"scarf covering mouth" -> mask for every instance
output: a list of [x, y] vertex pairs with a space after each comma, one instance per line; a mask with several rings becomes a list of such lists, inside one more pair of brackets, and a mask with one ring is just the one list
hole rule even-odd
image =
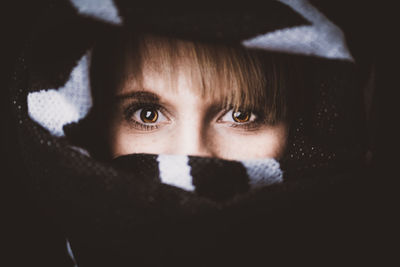
[[[225, 9], [196, 5], [179, 9], [155, 9], [148, 6], [137, 6], [129, 1], [88, 1], [70, 0], [51, 5], [46, 11], [43, 22], [39, 22], [18, 60], [13, 82], [10, 89], [17, 127], [23, 166], [29, 173], [26, 183], [33, 197], [62, 233], [59, 238], [64, 240], [74, 261], [77, 266], [144, 266], [187, 265], [191, 266], [244, 265], [279, 257], [286, 248], [299, 245], [299, 241], [307, 237], [308, 222], [302, 222], [302, 216], [309, 216], [328, 201], [336, 201], [338, 205], [345, 205], [345, 198], [339, 198], [338, 193], [363, 159], [361, 96], [355, 78], [355, 62], [348, 49], [342, 31], [307, 1], [266, 1], [266, 8], [248, 7], [237, 9], [233, 5]], [[78, 126], [90, 117], [93, 104], [90, 76], [91, 49], [96, 40], [109, 36], [121, 27], [190, 40], [239, 44], [246, 48], [286, 54], [303, 59], [312, 106], [293, 120], [290, 128], [287, 151], [281, 160], [267, 159], [236, 161], [188, 156], [137, 154], [122, 156], [108, 163], [89, 156], [85, 146], [73, 144], [69, 135], [85, 135], [85, 128]]]

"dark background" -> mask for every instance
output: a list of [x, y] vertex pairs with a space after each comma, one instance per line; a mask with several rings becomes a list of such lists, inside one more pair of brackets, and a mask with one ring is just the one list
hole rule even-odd
[[[395, 182], [399, 175], [394, 171], [395, 160], [399, 158], [394, 148], [398, 137], [396, 130], [398, 121], [398, 102], [395, 97], [395, 92], [398, 88], [398, 64], [395, 59], [396, 51], [394, 40], [399, 33], [398, 26], [398, 15], [393, 5], [389, 5], [389, 1], [325, 1], [313, 0], [312, 2], [326, 15], [344, 30], [350, 49], [360, 68], [361, 80], [366, 85], [370, 82], [369, 90], [366, 94], [366, 111], [368, 122], [367, 133], [369, 140], [369, 166], [371, 189], [370, 213], [367, 217], [365, 235], [370, 235], [373, 245], [365, 254], [376, 253], [377, 264], [393, 260], [396, 249], [397, 232], [395, 216], [398, 211]], [[1, 212], [0, 218], [3, 223], [0, 241], [6, 249], [1, 249], [0, 266], [60, 266], [57, 260], [65, 257], [64, 244], [54, 238], [56, 231], [50, 227], [40, 214], [36, 214], [31, 203], [24, 197], [26, 193], [20, 183], [20, 177], [27, 176], [19, 164], [19, 156], [16, 152], [17, 140], [13, 119], [10, 113], [11, 106], [8, 97], [8, 84], [13, 71], [13, 64], [27, 36], [38, 17], [42, 8], [53, 1], [47, 0], [17, 0], [13, 1], [3, 1], [0, 6], [1, 30], [0, 64], [1, 156]], [[374, 78], [370, 81], [371, 73]]]

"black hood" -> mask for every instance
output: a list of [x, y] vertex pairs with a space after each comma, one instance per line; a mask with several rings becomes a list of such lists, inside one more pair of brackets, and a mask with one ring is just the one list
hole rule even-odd
[[[166, 5], [155, 8], [153, 3], [138, 6], [131, 1], [116, 0], [102, 1], [102, 5], [96, 5], [89, 1], [70, 0], [53, 3], [45, 7], [42, 17], [34, 27], [18, 58], [9, 91], [16, 128], [20, 164], [26, 172], [23, 182], [35, 207], [56, 232], [57, 240], [66, 244], [64, 248], [79, 266], [138, 266], [185, 265], [195, 266], [238, 265], [253, 265], [257, 262], [269, 263], [278, 259], [287, 251], [296, 251], [307, 238], [311, 238], [318, 253], [327, 252], [316, 244], [330, 240], [334, 246], [341, 244], [344, 224], [341, 216], [348, 215], [355, 204], [352, 194], [364, 175], [367, 144], [363, 91], [360, 81], [358, 63], [348, 48], [343, 31], [307, 1], [268, 1], [261, 6], [224, 6], [200, 4], [181, 6]], [[141, 154], [128, 155], [111, 162], [105, 162], [90, 155], [91, 144], [83, 137], [89, 130], [95, 104], [90, 78], [91, 49], [98, 43], [113, 37], [122, 28], [131, 32], [149, 33], [190, 40], [237, 45], [298, 60], [301, 64], [304, 87], [298, 94], [305, 103], [292, 120], [285, 155], [278, 161], [271, 159], [232, 161], [213, 158]], [[170, 170], [165, 164], [178, 168], [172, 179], [168, 180]], [[335, 230], [329, 222], [338, 222], [339, 228]], [[188, 174], [183, 182], [175, 181]]]

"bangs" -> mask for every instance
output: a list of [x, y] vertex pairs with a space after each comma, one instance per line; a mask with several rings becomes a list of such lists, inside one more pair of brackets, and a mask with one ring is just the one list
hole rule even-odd
[[251, 51], [239, 46], [235, 47], [218, 44], [209, 44], [161, 37], [151, 35], [133, 36], [128, 33], [122, 43], [122, 48], [119, 52], [122, 62], [119, 62], [120, 69], [117, 73], [117, 87], [121, 89], [127, 82], [143, 89], [143, 78], [145, 74], [149, 70], [159, 74], [172, 90], [177, 87], [178, 74], [184, 73], [190, 82], [190, 90], [196, 90], [203, 98], [220, 103], [225, 107], [262, 112], [267, 120], [272, 123], [286, 119], [286, 80], [285, 69], [282, 62], [276, 58], [276, 55], [258, 51]]

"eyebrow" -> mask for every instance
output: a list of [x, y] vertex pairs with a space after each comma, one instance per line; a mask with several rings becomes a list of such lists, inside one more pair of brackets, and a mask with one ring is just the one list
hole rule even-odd
[[158, 102], [160, 101], [160, 97], [156, 94], [151, 92], [145, 91], [134, 91], [136, 92], [125, 93], [127, 94], [122, 94], [115, 96], [115, 99], [118, 101], [122, 101], [126, 99], [133, 98], [143, 101], [151, 101]]

